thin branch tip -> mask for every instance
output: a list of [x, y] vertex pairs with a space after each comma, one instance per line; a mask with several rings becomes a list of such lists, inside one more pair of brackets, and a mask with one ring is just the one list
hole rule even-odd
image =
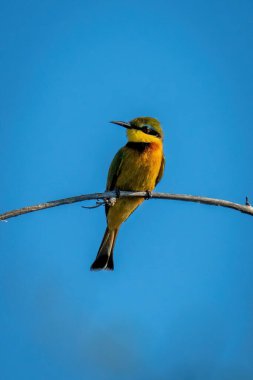
[[246, 195], [245, 205], [248, 206], [252, 207], [249, 201], [248, 195], [247, 197]]

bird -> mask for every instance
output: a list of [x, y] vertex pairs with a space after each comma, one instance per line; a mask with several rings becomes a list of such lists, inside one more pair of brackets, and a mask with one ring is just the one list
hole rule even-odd
[[[127, 131], [127, 144], [118, 151], [112, 161], [108, 173], [106, 191], [115, 191], [120, 193], [120, 191], [146, 191], [148, 196], [161, 179], [164, 173], [165, 161], [163, 150], [163, 131], [160, 123], [156, 118], [148, 117], [138, 117], [128, 122], [118, 121], [111, 121], [111, 123], [124, 127]], [[116, 239], [120, 227], [143, 201], [145, 198], [141, 197], [135, 198], [126, 197], [122, 198], [118, 198], [113, 206], [106, 204], [105, 206], [107, 225], [104, 235], [95, 260], [89, 269], [93, 270], [114, 270], [114, 266], [113, 253]]]

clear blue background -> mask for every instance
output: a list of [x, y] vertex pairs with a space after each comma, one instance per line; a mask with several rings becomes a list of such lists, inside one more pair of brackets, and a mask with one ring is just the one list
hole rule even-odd
[[[0, 20], [1, 81], [0, 92], [0, 145], [1, 178], [0, 209], [4, 211], [49, 200], [104, 190], [108, 167], [113, 156], [126, 141], [124, 129], [107, 123], [113, 119], [128, 120], [141, 115], [157, 117], [164, 125], [167, 166], [163, 181], [158, 186], [159, 191], [205, 195], [244, 203], [246, 194], [253, 201], [252, 143], [253, 95], [252, 69], [253, 49], [252, 1], [182, 1], [16, 1], [1, 1]], [[201, 380], [248, 380], [253, 378], [253, 218], [231, 210], [182, 202], [151, 200], [142, 205], [121, 229], [116, 246], [114, 273], [90, 273], [89, 267], [95, 256], [105, 228], [104, 209], [83, 210], [80, 204], [64, 206], [19, 217], [0, 224], [0, 370], [2, 379], [66, 379]]]

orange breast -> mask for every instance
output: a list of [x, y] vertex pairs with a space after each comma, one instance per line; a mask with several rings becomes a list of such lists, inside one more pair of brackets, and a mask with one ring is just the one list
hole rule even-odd
[[154, 189], [156, 180], [161, 166], [162, 158], [163, 153], [161, 144], [155, 143], [149, 143], [143, 151], [139, 151], [136, 149], [130, 148], [126, 148], [126, 151], [121, 170], [120, 169], [120, 174], [117, 180], [116, 187], [123, 190], [131, 190], [135, 191], [152, 190]]

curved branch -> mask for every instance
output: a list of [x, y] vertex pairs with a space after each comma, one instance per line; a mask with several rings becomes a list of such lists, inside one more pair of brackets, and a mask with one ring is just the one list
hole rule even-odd
[[230, 201], [212, 198], [197, 196], [182, 194], [160, 193], [134, 192], [124, 191], [120, 191], [120, 193], [116, 191], [111, 191], [109, 192], [88, 194], [61, 199], [47, 202], [14, 210], [6, 212], [0, 215], [0, 222], [8, 219], [14, 217], [28, 213], [37, 211], [62, 205], [75, 203], [90, 200], [97, 200], [102, 199], [105, 203], [109, 200], [113, 199], [115, 203], [115, 198], [128, 197], [140, 197], [158, 199], [176, 200], [183, 201], [193, 202], [211, 205], [220, 206], [233, 209], [253, 216], [253, 208], [248, 202], [246, 197], [246, 205], [235, 203]]

